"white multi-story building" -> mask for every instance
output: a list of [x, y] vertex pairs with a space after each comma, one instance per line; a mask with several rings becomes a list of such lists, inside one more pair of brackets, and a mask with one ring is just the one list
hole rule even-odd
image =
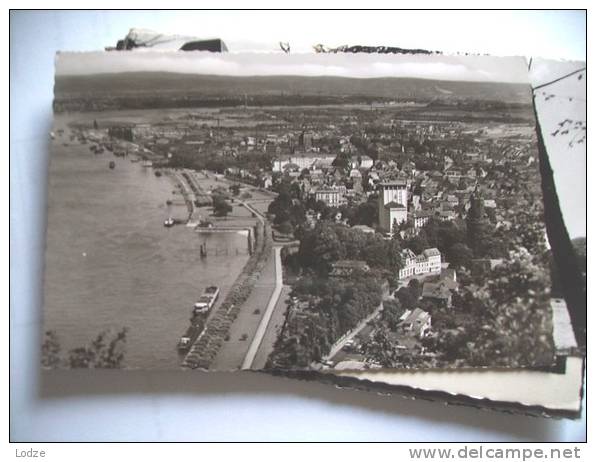
[[315, 200], [324, 202], [330, 207], [338, 207], [345, 203], [345, 188], [321, 188], [315, 191]]
[[283, 172], [285, 166], [289, 164], [294, 164], [298, 166], [299, 170], [308, 169], [312, 168], [316, 161], [320, 161], [329, 165], [336, 159], [336, 155], [309, 153], [299, 153], [301, 154], [282, 155], [273, 161], [273, 172]]
[[379, 215], [379, 223], [380, 229], [389, 232], [394, 232], [393, 227], [395, 223], [399, 224], [407, 220], [407, 202], [408, 198], [407, 187], [407, 182], [404, 180], [395, 180], [393, 181], [381, 182], [378, 187], [379, 195], [378, 203]]
[[420, 255], [416, 255], [409, 249], [402, 250], [401, 255], [401, 261], [402, 267], [399, 271], [398, 278], [403, 279], [416, 275], [431, 274], [437, 274], [441, 272], [441, 255], [438, 249], [434, 248], [430, 248], [423, 251]]
[[432, 215], [433, 214], [429, 211], [425, 211], [419, 210], [420, 211], [415, 211], [412, 215], [412, 217], [415, 230], [421, 228], [428, 223], [428, 222]]

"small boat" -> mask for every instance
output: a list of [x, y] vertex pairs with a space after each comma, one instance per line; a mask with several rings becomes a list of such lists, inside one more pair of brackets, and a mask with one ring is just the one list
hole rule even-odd
[[178, 350], [182, 352], [188, 351], [201, 333], [204, 329], [204, 322], [200, 321], [190, 325], [186, 331], [180, 338], [177, 345]]
[[194, 305], [194, 314], [199, 314], [208, 312], [212, 308], [216, 301], [219, 295], [220, 291], [217, 286], [211, 286], [207, 287], [199, 299]]
[[174, 226], [175, 222], [175, 220], [171, 217], [170, 217], [164, 221], [164, 226], [166, 227], [170, 227]]
[[110, 169], [114, 169], [116, 165], [117, 164], [113, 161], [110, 161], [109, 163], [109, 167]]

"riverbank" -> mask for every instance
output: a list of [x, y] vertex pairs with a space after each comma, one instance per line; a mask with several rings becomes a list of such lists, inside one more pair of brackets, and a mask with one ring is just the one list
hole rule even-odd
[[250, 294], [240, 309], [237, 317], [230, 327], [229, 338], [222, 346], [214, 360], [212, 369], [222, 371], [240, 369], [253, 342], [259, 326], [266, 313], [266, 307], [275, 289], [275, 258], [272, 251], [266, 261], [265, 265], [253, 287]]
[[250, 306], [246, 304], [262, 274], [266, 271], [266, 267], [272, 252], [272, 243], [270, 227], [266, 222], [259, 222], [255, 228], [255, 247], [254, 251], [223, 302], [217, 307], [208, 320], [204, 331], [191, 348], [183, 362], [183, 367], [189, 368], [214, 369], [214, 361], [224, 343], [230, 340], [232, 324], [236, 321], [240, 314], [250, 310]]
[[[98, 155], [89, 150], [89, 145], [70, 139], [69, 120], [57, 115], [54, 126], [65, 131], [51, 142], [51, 156], [48, 191], [48, 215], [44, 285], [44, 330], [55, 330], [63, 352], [87, 345], [103, 330], [117, 330], [128, 326], [124, 368], [146, 368], [175, 369], [181, 364], [176, 345], [179, 337], [187, 328], [192, 306], [205, 287], [216, 285], [221, 288], [220, 300], [226, 297], [249, 258], [246, 235], [239, 233], [216, 233], [199, 235], [186, 226], [164, 227], [170, 201], [175, 214], [185, 216], [187, 209], [179, 194], [171, 194], [175, 189], [166, 175], [156, 176], [153, 168], [145, 167], [133, 157], [117, 157], [107, 151]], [[200, 258], [200, 245], [206, 242], [212, 252], [205, 258]], [[109, 161], [115, 161], [115, 169], [109, 169]]]

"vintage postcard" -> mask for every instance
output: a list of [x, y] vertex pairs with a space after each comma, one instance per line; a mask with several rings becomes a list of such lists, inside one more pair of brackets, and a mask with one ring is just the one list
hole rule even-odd
[[551, 255], [547, 244], [534, 112], [525, 59], [481, 56], [311, 54], [214, 54], [203, 52], [114, 51], [98, 53], [60, 53], [57, 58], [49, 188], [42, 365], [47, 368], [183, 368], [217, 370], [334, 370], [551, 367], [554, 361]]

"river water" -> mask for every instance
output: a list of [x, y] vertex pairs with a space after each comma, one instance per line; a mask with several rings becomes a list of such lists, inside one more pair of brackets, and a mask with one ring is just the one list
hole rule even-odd
[[[217, 285], [222, 289], [221, 300], [248, 259], [246, 236], [234, 233], [198, 234], [186, 226], [164, 227], [163, 222], [168, 215], [166, 200], [173, 198], [173, 186], [167, 176], [156, 177], [152, 169], [126, 159], [117, 158], [108, 152], [96, 156], [89, 149], [89, 145], [72, 144], [66, 134], [53, 141], [49, 178], [44, 307], [44, 328], [55, 330], [59, 337], [63, 352], [87, 344], [102, 330], [129, 327], [124, 367], [137, 368], [175, 368], [181, 363], [176, 348], [177, 340], [188, 326], [192, 305], [207, 285]], [[200, 259], [199, 246], [204, 242], [218, 254]], [[107, 168], [112, 159], [117, 164], [114, 169]]]

